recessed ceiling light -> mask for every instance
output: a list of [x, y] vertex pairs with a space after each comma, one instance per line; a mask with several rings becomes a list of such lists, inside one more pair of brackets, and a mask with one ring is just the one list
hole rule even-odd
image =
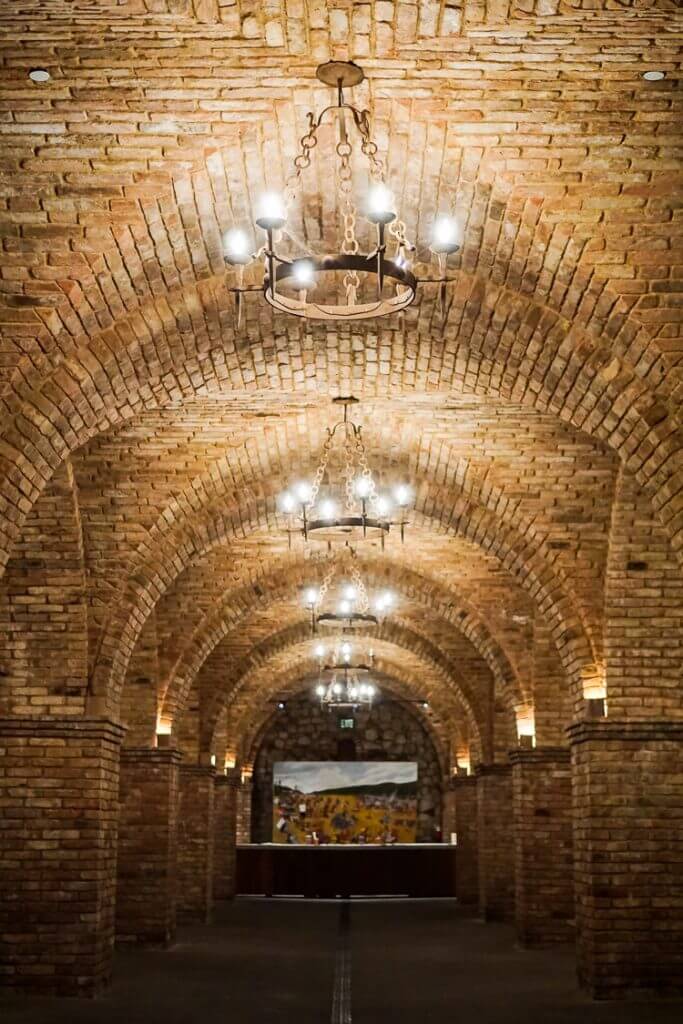
[[50, 80], [51, 77], [50, 72], [42, 68], [36, 68], [29, 71], [28, 77], [35, 83], [44, 83]]
[[645, 80], [650, 81], [659, 81], [665, 78], [665, 72], [660, 70], [648, 70], [643, 73], [642, 76]]

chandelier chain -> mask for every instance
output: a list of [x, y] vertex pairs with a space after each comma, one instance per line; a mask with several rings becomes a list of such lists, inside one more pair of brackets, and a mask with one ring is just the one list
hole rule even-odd
[[311, 160], [310, 151], [318, 144], [317, 131], [319, 124], [312, 112], [308, 112], [309, 130], [300, 138], [300, 150], [293, 162], [295, 170], [289, 176], [286, 181], [284, 198], [285, 206], [289, 207], [300, 185], [302, 172], [310, 166]]
[[328, 436], [323, 446], [321, 459], [316, 471], [311, 489], [310, 504], [315, 504], [324, 475], [326, 471], [329, 460], [334, 432], [333, 430], [327, 429]]
[[378, 149], [377, 145], [371, 137], [370, 133], [369, 110], [364, 110], [359, 113], [356, 121], [361, 138], [361, 150], [369, 161], [373, 178], [378, 181], [384, 181], [384, 165], [381, 159], [377, 155]]

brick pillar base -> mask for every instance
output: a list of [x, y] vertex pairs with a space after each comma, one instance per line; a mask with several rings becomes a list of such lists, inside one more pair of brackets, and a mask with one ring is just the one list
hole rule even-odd
[[33, 993], [90, 996], [102, 989], [110, 979], [114, 929], [114, 904], [117, 838], [119, 749], [123, 736], [122, 728], [107, 720], [59, 718], [46, 719], [19, 718], [0, 720], [0, 985]]
[[209, 766], [180, 765], [180, 791], [178, 837], [178, 920], [185, 923], [210, 922], [212, 904], [214, 829], [214, 787], [215, 769]]
[[117, 872], [116, 941], [166, 946], [175, 938], [176, 919], [178, 774], [181, 756], [178, 751], [166, 748], [154, 749], [136, 749], [123, 747], [121, 756], [119, 842]]
[[510, 765], [491, 764], [478, 766], [476, 775], [477, 787], [477, 833], [479, 880], [479, 910], [484, 920], [512, 920], [514, 915], [514, 872], [513, 849], [512, 783]]
[[580, 983], [596, 998], [619, 998], [648, 995], [680, 995], [683, 991], [683, 772], [683, 722], [650, 721], [632, 722], [605, 719], [577, 722], [569, 728], [572, 759], [576, 888], [578, 974]]
[[569, 748], [536, 748], [511, 751], [514, 826], [515, 876], [515, 920], [519, 942], [530, 947], [569, 942], [573, 937], [574, 902], [571, 773]]
[[217, 775], [215, 779], [214, 810], [214, 822], [213, 893], [215, 899], [231, 899], [235, 893], [235, 883], [237, 791], [240, 780], [233, 775]]
[[478, 869], [477, 821], [478, 814], [477, 801], [477, 779], [473, 776], [459, 776], [452, 779], [451, 785], [455, 806], [455, 830], [457, 834], [456, 875], [456, 896], [461, 904], [478, 904], [479, 894]]

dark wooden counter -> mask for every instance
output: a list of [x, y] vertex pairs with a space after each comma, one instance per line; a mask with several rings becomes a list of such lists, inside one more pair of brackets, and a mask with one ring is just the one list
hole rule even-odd
[[455, 897], [456, 847], [445, 844], [419, 844], [388, 846], [339, 846], [331, 845], [316, 847], [270, 844], [237, 846], [236, 879], [236, 894], [301, 895], [308, 897], [369, 896]]

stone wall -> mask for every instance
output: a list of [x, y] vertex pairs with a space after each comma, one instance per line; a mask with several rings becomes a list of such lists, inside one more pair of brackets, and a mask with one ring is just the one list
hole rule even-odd
[[[441, 775], [436, 751], [427, 731], [415, 712], [396, 702], [380, 702], [370, 712], [361, 711], [356, 714], [356, 726], [353, 731], [340, 730], [338, 723], [339, 714], [321, 709], [318, 703], [307, 694], [287, 702], [285, 711], [275, 714], [266, 728], [254, 765], [252, 835], [254, 841], [269, 841], [272, 836], [272, 770], [274, 762], [287, 760], [302, 761], [356, 760], [363, 761], [416, 761], [418, 765], [418, 841], [431, 841], [440, 830], [442, 802]], [[355, 758], [344, 753], [339, 743], [351, 739], [355, 745]]]

